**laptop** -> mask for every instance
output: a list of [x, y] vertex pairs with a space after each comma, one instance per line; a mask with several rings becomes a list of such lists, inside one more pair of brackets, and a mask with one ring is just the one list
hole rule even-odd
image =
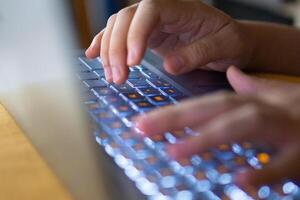
[[223, 73], [199, 71], [180, 76], [173, 76], [164, 71], [161, 58], [149, 50], [140, 65], [132, 67], [128, 81], [123, 85], [109, 84], [105, 81], [100, 57], [90, 61], [79, 50], [69, 1], [57, 0], [39, 0], [21, 1], [11, 0], [0, 3], [0, 100], [21, 127], [27, 136], [75, 199], [85, 200], [102, 199], [108, 200], [131, 199], [178, 199], [182, 200], [197, 199], [265, 199], [296, 199], [300, 189], [296, 184], [288, 180], [279, 187], [264, 186], [252, 192], [244, 191], [232, 182], [232, 172], [218, 168], [219, 164], [235, 167], [240, 163], [258, 169], [260, 165], [256, 150], [249, 144], [229, 144], [210, 151], [205, 157], [195, 156], [183, 162], [170, 160], [163, 149], [166, 142], [173, 143], [186, 135], [195, 134], [190, 128], [176, 132], [168, 132], [161, 138], [152, 139], [148, 138], [143, 139], [132, 137], [132, 117], [166, 105], [178, 103], [182, 100], [196, 95], [200, 96], [219, 90], [230, 89]]

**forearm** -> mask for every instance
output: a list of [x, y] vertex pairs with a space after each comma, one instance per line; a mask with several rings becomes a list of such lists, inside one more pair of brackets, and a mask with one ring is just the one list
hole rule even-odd
[[249, 41], [253, 42], [254, 47], [253, 56], [248, 65], [247, 68], [250, 71], [265, 72], [280, 73], [292, 75], [300, 75], [300, 30], [298, 29], [282, 25], [267, 23], [250, 22], [246, 21], [240, 21], [240, 23], [250, 39]]

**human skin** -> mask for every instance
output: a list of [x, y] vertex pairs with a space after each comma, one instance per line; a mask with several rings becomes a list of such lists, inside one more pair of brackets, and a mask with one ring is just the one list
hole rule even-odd
[[87, 57], [92, 58], [100, 56], [104, 65], [105, 74], [108, 81], [120, 84], [124, 82], [128, 76], [128, 67], [139, 64], [147, 47], [152, 48], [164, 58], [164, 66], [167, 71], [173, 74], [181, 74], [198, 68], [225, 71], [231, 64], [252, 71], [275, 72], [281, 73], [300, 75], [300, 61], [299, 57], [300, 41], [300, 30], [282, 25], [264, 23], [240, 21], [235, 20], [224, 13], [199, 1], [159, 0], [144, 0], [139, 3], [123, 9], [116, 14], [111, 16], [107, 23], [107, 27], [95, 37], [91, 45], [86, 52]]
[[[238, 68], [249, 71], [281, 73], [295, 75], [300, 75], [300, 30], [281, 25], [255, 22], [237, 21], [220, 11], [197, 1], [159, 0], [144, 0], [139, 3], [126, 8], [111, 17], [108, 21], [106, 28], [96, 36], [86, 53], [87, 57], [93, 58], [100, 56], [103, 63], [107, 81], [121, 84], [127, 79], [129, 66], [139, 65], [147, 47], [152, 48], [164, 58], [164, 68], [170, 73], [175, 75], [198, 69], [222, 71], [227, 73], [228, 79], [237, 94], [223, 92], [195, 99], [188, 100], [177, 105], [157, 110], [136, 119], [136, 126], [144, 136], [150, 137], [154, 134], [162, 134], [168, 130], [180, 129], [189, 126], [202, 133], [200, 136], [186, 139], [180, 143], [168, 146], [169, 154], [175, 158], [185, 157], [196, 153], [200, 153], [214, 146], [223, 143], [259, 140], [268, 145], [272, 145], [279, 149], [279, 153], [265, 169], [258, 171], [249, 170], [236, 176], [236, 181], [243, 185], [251, 183], [256, 185], [275, 182], [283, 178], [299, 178], [299, 167], [300, 119], [299, 115], [300, 85], [266, 80], [250, 77], [243, 73]], [[228, 67], [232, 65], [239, 67]]]
[[152, 137], [158, 134], [163, 134], [168, 131], [181, 130], [185, 127], [191, 127], [194, 131], [202, 133], [199, 136], [186, 138], [176, 144], [171, 144], [167, 146], [169, 154], [175, 159], [180, 159], [184, 157], [188, 157], [194, 154], [201, 154], [209, 149], [220, 145], [234, 142], [238, 143], [249, 142], [259, 143], [268, 146], [277, 150], [277, 154], [272, 158], [271, 162], [262, 169], [257, 171], [249, 169], [242, 173], [238, 173], [235, 177], [237, 183], [244, 186], [249, 185], [259, 185], [269, 183], [275, 183], [285, 178], [295, 179], [300, 180], [300, 175], [299, 171], [300, 165], [299, 159], [300, 145], [300, 84], [296, 84], [274, 81], [251, 77], [245, 74], [235, 67], [230, 67], [227, 72], [228, 79], [237, 94], [226, 92], [221, 92], [209, 95], [184, 101], [179, 104], [162, 108], [151, 112], [136, 119], [136, 126], [142, 136]]

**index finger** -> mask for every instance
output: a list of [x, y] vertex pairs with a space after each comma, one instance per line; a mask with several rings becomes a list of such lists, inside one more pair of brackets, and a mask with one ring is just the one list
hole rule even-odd
[[129, 29], [127, 41], [128, 54], [127, 63], [128, 66], [136, 65], [140, 63], [146, 49], [147, 41], [152, 31], [159, 21], [159, 12], [155, 3], [152, 3], [155, 1], [153, 1], [146, 0], [139, 3], [138, 7]]
[[186, 9], [184, 9], [187, 5], [179, 1], [169, 0], [144, 0], [139, 3], [138, 8], [134, 17], [131, 24], [128, 35], [127, 41], [128, 55], [127, 64], [130, 66], [139, 64], [144, 54], [147, 47], [148, 40], [153, 32], [156, 26], [161, 25], [169, 25], [174, 23], [178, 21], [183, 15], [187, 13]]

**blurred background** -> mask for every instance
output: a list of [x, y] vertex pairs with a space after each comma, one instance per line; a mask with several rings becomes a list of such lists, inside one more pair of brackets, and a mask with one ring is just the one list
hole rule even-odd
[[[237, 19], [257, 20], [281, 23], [290, 25], [300, 27], [300, 0], [201, 0], [220, 9]], [[87, 48], [94, 35], [95, 35], [105, 27], [106, 21], [110, 15], [115, 13], [122, 8], [128, 5], [138, 2], [137, 0], [73, 0], [74, 11], [77, 19], [76, 20], [77, 26], [79, 30], [79, 34], [82, 48]]]

